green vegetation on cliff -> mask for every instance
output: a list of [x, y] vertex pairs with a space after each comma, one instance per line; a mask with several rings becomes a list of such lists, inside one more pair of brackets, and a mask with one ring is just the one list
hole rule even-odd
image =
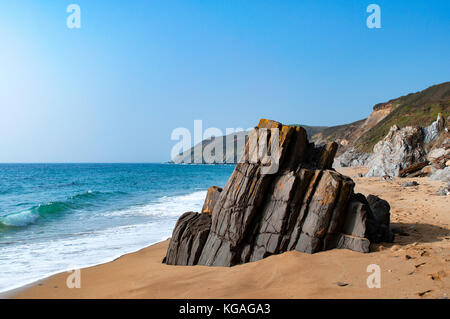
[[354, 144], [357, 149], [364, 152], [371, 152], [376, 143], [386, 136], [389, 130], [393, 125], [397, 125], [401, 128], [407, 126], [427, 126], [436, 120], [438, 113], [442, 113], [445, 119], [450, 115], [450, 82], [446, 82], [441, 84], [430, 87], [422, 91], [416, 93], [412, 93], [402, 97], [389, 101], [393, 106], [393, 111], [372, 128], [357, 139]]

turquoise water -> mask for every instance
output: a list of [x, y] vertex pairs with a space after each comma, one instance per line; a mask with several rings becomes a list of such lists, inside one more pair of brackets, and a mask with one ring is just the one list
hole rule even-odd
[[177, 218], [186, 211], [200, 211], [208, 188], [212, 185], [224, 186], [234, 167], [227, 165], [122, 164], [0, 164], [0, 274], [0, 291], [12, 289], [58, 272], [94, 265], [112, 260], [123, 254], [138, 250], [148, 245], [169, 238]]

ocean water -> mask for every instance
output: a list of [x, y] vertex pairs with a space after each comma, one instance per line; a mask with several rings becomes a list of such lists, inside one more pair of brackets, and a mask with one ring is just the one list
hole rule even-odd
[[170, 237], [176, 221], [181, 214], [187, 211], [200, 211], [209, 186], [214, 185], [223, 186], [232, 172], [234, 166], [226, 165], [124, 164], [0, 164], [0, 292], [16, 288], [56, 273], [107, 262], [127, 253], [132, 252]]

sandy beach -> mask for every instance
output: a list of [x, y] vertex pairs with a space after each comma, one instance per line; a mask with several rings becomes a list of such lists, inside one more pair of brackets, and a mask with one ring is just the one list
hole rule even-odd
[[[353, 178], [356, 184], [356, 192], [378, 195], [391, 204], [391, 224], [402, 228], [408, 234], [396, 235], [395, 243], [372, 245], [370, 253], [364, 254], [346, 250], [334, 250], [316, 253], [312, 255], [295, 251], [269, 257], [259, 261], [233, 267], [173, 266], [162, 264], [169, 240], [151, 246], [134, 253], [123, 256], [112, 262], [81, 270], [81, 288], [68, 288], [66, 284], [68, 273], [61, 273], [5, 295], [14, 298], [445, 298], [450, 296], [450, 197], [437, 195], [438, 189], [444, 184], [424, 178], [405, 179], [395, 178], [390, 181], [382, 181], [378, 178], [361, 178], [353, 177], [359, 172], [365, 172], [366, 168], [342, 168], [340, 172]], [[369, 274], [366, 269], [371, 263], [381, 267], [381, 288], [368, 288], [366, 281]], [[416, 180], [420, 186], [410, 187], [401, 187], [404, 182]]]

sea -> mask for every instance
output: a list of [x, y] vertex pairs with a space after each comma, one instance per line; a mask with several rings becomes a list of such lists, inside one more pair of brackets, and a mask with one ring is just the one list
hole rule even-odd
[[179, 216], [188, 211], [200, 211], [209, 186], [224, 186], [235, 166], [231, 165], [181, 165], [160, 163], [162, 164], [0, 164], [0, 293], [20, 287], [59, 272], [68, 271], [111, 261], [125, 254], [139, 250], [147, 246], [169, 238]]

